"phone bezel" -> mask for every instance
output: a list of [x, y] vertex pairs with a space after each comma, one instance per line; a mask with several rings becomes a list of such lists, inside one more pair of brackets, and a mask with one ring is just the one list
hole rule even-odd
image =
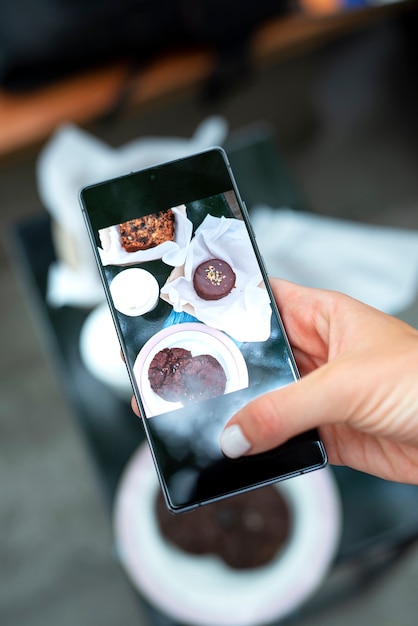
[[[218, 495], [180, 506], [173, 502], [161, 465], [160, 459], [148, 424], [138, 387], [129, 358], [126, 343], [112, 299], [98, 251], [97, 230], [101, 227], [125, 221], [126, 214], [115, 213], [115, 205], [119, 199], [107, 197], [110, 187], [114, 190], [118, 187], [122, 189], [121, 195], [123, 198], [123, 189], [129, 182], [142, 180], [142, 189], [145, 196], [152, 195], [154, 189], [161, 197], [153, 206], [165, 205], [164, 193], [160, 194], [161, 186], [161, 179], [164, 178], [166, 190], [174, 181], [180, 170], [188, 176], [188, 165], [193, 171], [193, 161], [204, 159], [216, 154], [216, 158], [222, 165], [223, 170], [221, 179], [225, 185], [224, 191], [233, 190], [235, 194], [246, 229], [270, 298], [272, 310], [279, 326], [290, 357], [290, 363], [295, 381], [299, 378], [298, 368], [276, 303], [272, 292], [265, 265], [254, 234], [246, 205], [241, 196], [225, 151], [220, 147], [215, 147], [170, 161], [163, 162], [146, 168], [88, 186], [80, 190], [80, 201], [88, 232], [108, 303], [116, 329], [135, 397], [141, 414], [145, 433], [168, 508], [174, 513], [188, 511], [204, 504], [231, 496], [231, 492], [219, 491]], [[315, 459], [291, 471], [276, 474], [269, 479], [264, 477], [262, 481], [256, 479], [233, 493], [241, 493], [263, 485], [270, 484], [324, 467], [327, 462], [325, 449], [317, 431], [313, 430], [292, 441], [297, 448], [310, 447], [315, 449]], [[98, 192], [108, 211], [107, 215], [103, 208], [100, 220], [95, 216], [93, 220], [87, 196]], [[213, 181], [200, 180], [198, 184], [209, 191], [208, 196], [216, 190], [217, 186], [210, 191]], [[180, 196], [176, 193], [169, 205], [174, 206]], [[304, 436], [310, 436], [310, 441], [302, 440]], [[204, 197], [205, 191], [199, 191], [200, 197]], [[191, 197], [195, 197], [195, 192], [191, 192]], [[257, 457], [245, 457], [250, 460]], [[299, 452], [295, 448], [295, 456]], [[219, 189], [215, 193], [222, 193]]]

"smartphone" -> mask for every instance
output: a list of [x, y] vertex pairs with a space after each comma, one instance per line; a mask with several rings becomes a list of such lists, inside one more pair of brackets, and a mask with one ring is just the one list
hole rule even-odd
[[325, 450], [316, 430], [309, 431], [268, 452], [232, 460], [224, 456], [219, 445], [220, 434], [230, 417], [242, 406], [256, 396], [295, 382], [298, 378], [297, 367], [277, 309], [244, 202], [241, 198], [225, 150], [215, 147], [202, 152], [83, 188], [80, 193], [81, 205], [99, 270], [166, 503], [171, 512], [182, 512], [232, 495], [320, 468], [326, 464]]

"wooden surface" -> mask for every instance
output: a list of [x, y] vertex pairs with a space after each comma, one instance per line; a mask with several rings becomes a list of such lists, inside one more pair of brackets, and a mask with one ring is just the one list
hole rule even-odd
[[[69, 121], [83, 125], [111, 111], [121, 93], [129, 85], [128, 106], [139, 108], [191, 88], [197, 88], [209, 74], [214, 62], [213, 51], [200, 49], [173, 53], [152, 63], [136, 77], [130, 77], [127, 65], [121, 63], [72, 77], [35, 91], [21, 94], [11, 94], [0, 90], [0, 158], [46, 139], [59, 124]], [[277, 61], [291, 54], [302, 53], [344, 34], [383, 18], [397, 14], [411, 6], [416, 6], [416, 2], [403, 2], [370, 9], [356, 10], [324, 16], [292, 15], [271, 21], [258, 30], [252, 41], [252, 53], [255, 64]]]

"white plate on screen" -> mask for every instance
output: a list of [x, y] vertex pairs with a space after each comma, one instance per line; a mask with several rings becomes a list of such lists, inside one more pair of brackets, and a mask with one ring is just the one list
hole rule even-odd
[[171, 348], [178, 347], [190, 350], [193, 356], [204, 354], [209, 354], [218, 360], [225, 372], [227, 380], [225, 393], [239, 390], [248, 386], [248, 369], [244, 358], [237, 345], [224, 333], [200, 323], [192, 322], [174, 325], [162, 330], [155, 335], [143, 346], [136, 359], [133, 368], [147, 417], [174, 410], [183, 406], [179, 403], [165, 401], [152, 390], [148, 378], [148, 371], [152, 360], [157, 353], [165, 348]]

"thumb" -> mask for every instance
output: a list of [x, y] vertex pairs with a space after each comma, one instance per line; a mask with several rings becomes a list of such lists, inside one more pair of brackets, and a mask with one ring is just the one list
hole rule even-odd
[[250, 402], [236, 413], [227, 424], [220, 438], [222, 452], [229, 458], [237, 458], [243, 455], [260, 453], [278, 446], [294, 436], [323, 425], [343, 421], [348, 417], [348, 404], [342, 396], [346, 390], [345, 386], [338, 384], [335, 375], [335, 368], [325, 365], [296, 382], [287, 386], [260, 396]]

